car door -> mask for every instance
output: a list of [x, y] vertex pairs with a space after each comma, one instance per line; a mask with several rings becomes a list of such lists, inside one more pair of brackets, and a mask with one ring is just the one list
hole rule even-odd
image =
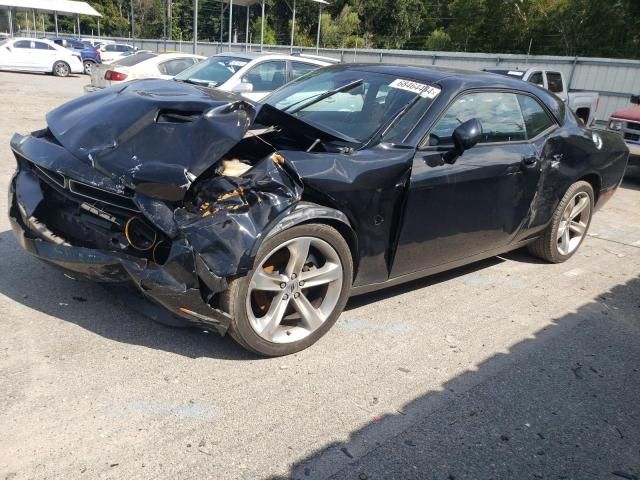
[[6, 40], [0, 43], [0, 68], [7, 69], [11, 69], [15, 68], [15, 52], [12, 41]]
[[31, 41], [29, 40], [19, 40], [14, 42], [11, 51], [11, 61], [14, 68], [26, 70], [32, 69], [34, 64], [34, 60], [32, 56]]
[[[506, 248], [527, 220], [531, 203], [535, 194], [540, 173], [540, 164], [535, 147], [528, 140], [524, 118], [516, 94], [511, 92], [489, 91], [466, 92], [456, 98], [432, 128], [414, 157], [409, 189], [405, 205], [404, 216], [392, 269], [391, 278], [456, 262], [461, 263], [476, 255]], [[441, 155], [453, 146], [452, 137], [454, 129], [463, 122], [472, 118], [478, 118], [484, 127], [480, 142], [460, 156], [454, 164], [441, 164]]]
[[57, 55], [57, 51], [45, 42], [33, 41], [32, 44], [32, 56], [34, 63], [34, 68], [40, 71], [52, 71], [53, 65], [55, 62]]
[[286, 83], [287, 83], [286, 72], [286, 60], [269, 60], [260, 63], [249, 69], [247, 73], [241, 78], [241, 83], [249, 83], [252, 87], [251, 91], [242, 94], [251, 100], [257, 101]]
[[104, 63], [109, 63], [115, 60], [119, 54], [117, 51], [117, 45], [113, 44], [108, 44], [104, 46], [104, 49], [101, 55], [103, 64]]

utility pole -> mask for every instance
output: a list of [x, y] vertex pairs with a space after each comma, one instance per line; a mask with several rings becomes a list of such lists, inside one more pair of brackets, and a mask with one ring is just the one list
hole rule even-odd
[[171, 40], [172, 38], [172, 29], [173, 23], [172, 18], [172, 6], [173, 0], [167, 0], [167, 13], [168, 33], [168, 39]]
[[130, 0], [130, 15], [131, 33], [131, 37], [134, 48], [135, 46], [135, 30], [134, 9], [134, 0]]
[[197, 48], [198, 25], [198, 0], [194, 0], [193, 13], [193, 54], [196, 54]]
[[164, 46], [163, 48], [165, 52], [167, 48], [166, 44], [167, 40], [167, 14], [166, 10], [167, 6], [167, 1], [163, 0], [163, 33]]

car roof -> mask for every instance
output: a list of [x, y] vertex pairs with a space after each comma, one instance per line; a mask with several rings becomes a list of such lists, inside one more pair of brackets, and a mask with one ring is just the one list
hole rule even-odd
[[521, 90], [521, 81], [498, 75], [492, 73], [448, 67], [428, 66], [430, 67], [418, 67], [402, 65], [354, 63], [334, 65], [330, 68], [337, 70], [360, 70], [366, 72], [376, 73], [400, 77], [426, 83], [437, 83], [446, 78], [457, 77], [462, 77], [491, 85], [497, 82], [501, 83], [506, 82]]
[[30, 41], [37, 41], [45, 43], [55, 48], [56, 49], [60, 49], [67, 50], [62, 47], [54, 42], [48, 39], [41, 38], [19, 37], [15, 37], [11, 39], [8, 39], [14, 42], [23, 40]]
[[549, 91], [528, 82], [524, 82], [519, 78], [493, 73], [445, 67], [417, 67], [401, 65], [375, 64], [341, 64], [325, 67], [325, 69], [335, 71], [352, 70], [396, 76], [400, 78], [428, 84], [436, 84], [455, 94], [464, 90], [483, 88], [493, 88], [526, 92], [534, 95], [545, 104], [558, 120], [563, 122], [564, 110], [562, 100]]
[[226, 52], [213, 55], [215, 57], [223, 56], [244, 59], [250, 61], [258, 59], [273, 59], [282, 60], [301, 61], [309, 63], [314, 63], [320, 65], [327, 65], [330, 63], [328, 60], [306, 56], [293, 55], [270, 52], [254, 52], [244, 53]]

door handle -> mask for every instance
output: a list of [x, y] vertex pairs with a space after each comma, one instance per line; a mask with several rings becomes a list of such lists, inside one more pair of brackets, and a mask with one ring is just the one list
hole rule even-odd
[[538, 161], [537, 157], [533, 156], [529, 157], [523, 157], [521, 164], [523, 168], [532, 168], [538, 165]]

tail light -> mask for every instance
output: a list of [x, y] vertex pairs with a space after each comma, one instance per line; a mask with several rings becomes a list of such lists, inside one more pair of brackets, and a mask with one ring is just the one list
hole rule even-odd
[[114, 81], [122, 81], [126, 79], [127, 75], [123, 73], [111, 70], [107, 70], [104, 77], [105, 80]]
[[98, 59], [100, 60], [101, 58], [101, 54], [99, 50], [95, 50], [95, 54]]

